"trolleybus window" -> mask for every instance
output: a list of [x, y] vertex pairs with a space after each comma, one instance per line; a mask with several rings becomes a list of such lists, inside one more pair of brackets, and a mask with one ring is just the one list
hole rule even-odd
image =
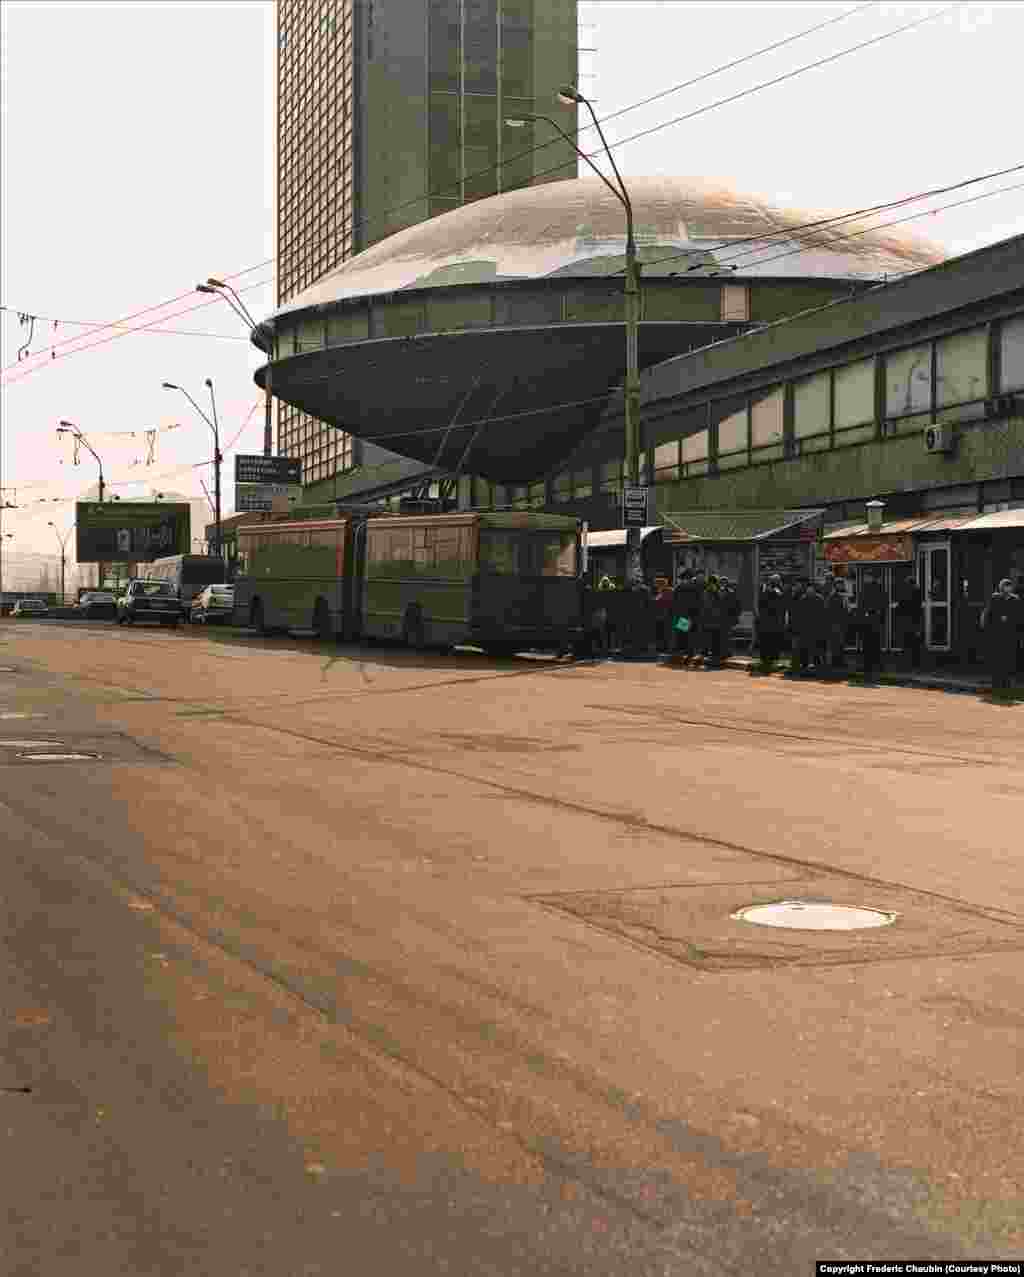
[[575, 577], [577, 573], [577, 537], [575, 532], [505, 530], [501, 529], [482, 529], [480, 535], [480, 562], [482, 571], [504, 575], [559, 577]]

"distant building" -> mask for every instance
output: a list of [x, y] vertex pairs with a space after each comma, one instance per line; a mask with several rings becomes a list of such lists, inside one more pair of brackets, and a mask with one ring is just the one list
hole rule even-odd
[[[283, 306], [355, 254], [398, 231], [466, 203], [534, 182], [551, 180], [575, 171], [576, 154], [561, 140], [529, 156], [534, 143], [532, 126], [511, 134], [504, 126], [505, 117], [548, 110], [554, 87], [577, 79], [577, 0], [320, 0], [277, 0], [277, 301]], [[363, 450], [349, 433], [324, 424], [287, 401], [278, 401], [277, 454], [302, 458], [304, 484], [318, 484], [354, 466], [388, 463], [382, 448]]]

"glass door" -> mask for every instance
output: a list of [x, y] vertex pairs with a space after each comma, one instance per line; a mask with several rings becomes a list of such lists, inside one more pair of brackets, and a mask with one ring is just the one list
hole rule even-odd
[[922, 545], [918, 551], [918, 580], [922, 589], [924, 604], [924, 645], [928, 651], [949, 651], [951, 646], [951, 593], [950, 546], [947, 542]]
[[915, 576], [913, 562], [885, 564], [882, 582], [888, 602], [885, 629], [883, 637], [883, 650], [890, 651], [901, 650], [903, 636], [896, 612], [908, 583], [913, 581]]

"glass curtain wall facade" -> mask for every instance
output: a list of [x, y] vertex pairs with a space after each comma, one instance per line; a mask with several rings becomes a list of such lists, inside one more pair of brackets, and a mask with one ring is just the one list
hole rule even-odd
[[[277, 249], [279, 306], [353, 255], [391, 234], [466, 203], [518, 187], [576, 176], [576, 153], [544, 126], [507, 129], [503, 120], [527, 113], [551, 113], [557, 87], [578, 77], [577, 0], [278, 0]], [[303, 459], [303, 485], [320, 484], [354, 465], [353, 438], [279, 402], [277, 452]], [[311, 328], [301, 348], [314, 348], [328, 337]], [[566, 129], [574, 122], [574, 113], [566, 112]]]
[[[279, 306], [353, 254], [355, 241], [354, 116], [356, 45], [356, 0], [278, 0], [277, 93], [277, 301]], [[352, 466], [352, 438], [279, 401], [277, 405], [277, 454], [302, 458], [303, 483], [310, 483]]]

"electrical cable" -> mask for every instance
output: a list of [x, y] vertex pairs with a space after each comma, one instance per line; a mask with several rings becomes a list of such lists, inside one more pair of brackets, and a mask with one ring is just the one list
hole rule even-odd
[[[894, 200], [813, 221], [765, 231], [757, 235], [722, 242], [716, 245], [703, 246], [698, 250], [690, 249], [668, 254], [662, 257], [642, 262], [643, 269], [682, 257], [690, 256], [694, 251], [715, 253], [751, 244], [760, 244], [772, 238], [788, 236], [799, 232], [821, 228], [862, 216], [870, 215], [936, 196], [946, 194], [973, 184], [1021, 171], [1024, 167], [1022, 163], [960, 181], [949, 185], [920, 192]], [[621, 268], [612, 275], [622, 274]]]
[[[921, 210], [907, 216], [856, 230], [844, 235], [838, 235], [828, 242], [843, 241], [890, 227], [921, 219], [949, 209], [973, 203], [1001, 194], [1024, 189], [1024, 183], [1018, 183], [979, 194], [930, 209]], [[755, 265], [760, 266], [790, 256], [816, 250], [829, 245], [812, 245], [792, 248], [770, 257], [758, 260]], [[918, 268], [911, 268], [906, 271], [892, 273], [899, 276], [915, 272]]]
[[[814, 61], [786, 74], [702, 107], [691, 113], [663, 123], [612, 144], [611, 149], [614, 149], [638, 138], [646, 136], [660, 129], [714, 109], [721, 105], [731, 102], [775, 84], [780, 83], [804, 72], [824, 65], [855, 52], [937, 19], [961, 5], [965, 0], [959, 0], [954, 4], [950, 5], [934, 14], [922, 17], [895, 29], [821, 59]], [[683, 89], [728, 69], [732, 69], [741, 62], [748, 61], [815, 32], [825, 27], [861, 12], [870, 6], [870, 3], [845, 12], [841, 15], [803, 30], [781, 41], [777, 41], [750, 54], [714, 69], [693, 80], [663, 91], [659, 94], [613, 113], [608, 119], [616, 118], [655, 99]], [[471, 180], [497, 171], [500, 167], [514, 163], [558, 142], [557, 138], [541, 144], [510, 159], [502, 161], [502, 165], [494, 165], [470, 175], [462, 181]], [[398, 211], [432, 197], [429, 191], [412, 200], [393, 207], [378, 215], [376, 220], [383, 220]], [[174, 303], [192, 294], [185, 293], [162, 303], [142, 309], [122, 318], [130, 319]], [[532, 175], [526, 186], [531, 185], [539, 177], [548, 176], [577, 162], [572, 160]], [[276, 258], [271, 258], [255, 265], [230, 275], [223, 276], [224, 279], [236, 279], [273, 262]], [[573, 131], [573, 137], [584, 131], [595, 126], [591, 124]], [[47, 348], [31, 358], [37, 358], [41, 355], [53, 351], [57, 346]], [[140, 331], [149, 326], [144, 325], [129, 331]], [[97, 343], [93, 343], [80, 349], [90, 349]], [[358, 225], [364, 226], [369, 224], [369, 218]], [[175, 313], [179, 314], [188, 313], [188, 310]], [[58, 346], [67, 343], [57, 343]], [[26, 369], [25, 376], [30, 371]], [[440, 193], [433, 193], [434, 197]]]
[[[76, 321], [64, 318], [41, 315], [34, 315], [37, 320], [52, 322], [55, 326], [59, 324], [95, 329], [102, 329], [112, 327], [118, 328], [126, 326], [122, 321]], [[248, 337], [242, 337], [235, 334], [226, 334], [203, 331], [151, 328], [146, 328], [140, 331], [171, 335], [183, 335], [239, 341], [249, 341]], [[79, 334], [66, 338], [69, 342], [79, 340], [92, 334]], [[13, 313], [23, 313], [12, 307], [0, 305], [0, 311], [7, 311]]]

